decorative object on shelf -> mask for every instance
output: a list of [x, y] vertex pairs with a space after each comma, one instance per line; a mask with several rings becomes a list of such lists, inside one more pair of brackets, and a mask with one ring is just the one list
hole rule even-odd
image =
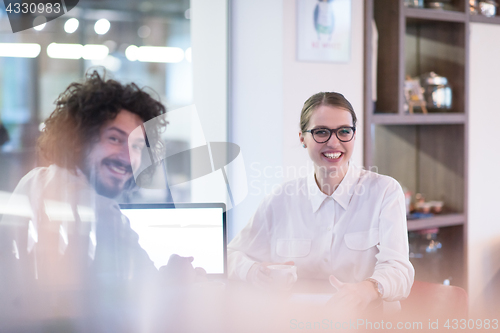
[[474, 15], [478, 14], [478, 0], [469, 0], [469, 7], [470, 13]]
[[451, 88], [448, 83], [448, 79], [433, 72], [429, 72], [421, 75], [420, 78], [421, 83], [424, 90], [424, 96], [426, 103], [427, 109], [438, 109], [439, 111], [448, 110], [452, 108], [452, 92]]
[[452, 1], [450, 0], [442, 0], [438, 1], [432, 0], [425, 0], [425, 5], [427, 8], [438, 9], [448, 9], [450, 6]]
[[427, 110], [425, 101], [423, 93], [423, 89], [420, 84], [419, 79], [414, 79], [407, 75], [404, 85], [405, 106], [405, 110], [412, 114], [413, 114], [413, 110], [414, 106], [420, 106], [424, 114], [427, 114]]
[[479, 12], [483, 15], [487, 17], [493, 17], [496, 15], [496, 11], [498, 4], [496, 1], [492, 0], [488, 0], [486, 1], [480, 1], [478, 6], [479, 8]]
[[410, 7], [423, 8], [424, 6], [424, 1], [422, 0], [405, 0], [404, 3], [404, 4], [406, 7]]
[[425, 203], [425, 197], [420, 193], [416, 193], [415, 198], [415, 202], [414, 209], [417, 211], [421, 210], [421, 209]]
[[432, 201], [428, 202], [429, 206], [430, 204], [431, 210], [434, 214], [438, 214], [442, 212], [443, 206], [444, 205], [443, 201]]
[[[443, 211], [444, 201], [425, 201], [425, 197], [420, 193], [415, 194], [415, 202], [410, 209], [410, 214], [408, 215], [408, 219], [413, 219], [426, 218], [434, 216], [434, 214], [439, 214]], [[406, 198], [406, 193], [405, 196]]]
[[346, 62], [350, 61], [351, 45], [351, 0], [297, 0], [297, 59], [301, 61], [324, 62]]

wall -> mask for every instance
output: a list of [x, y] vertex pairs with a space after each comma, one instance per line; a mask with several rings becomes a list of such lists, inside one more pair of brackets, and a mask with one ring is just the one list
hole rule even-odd
[[[228, 137], [227, 133], [228, 123], [227, 119], [228, 81], [227, 69], [228, 65], [228, 0], [191, 0], [191, 32], [192, 54], [193, 86], [193, 98], [203, 131], [193, 131], [192, 136], [192, 142], [226, 142]], [[201, 177], [191, 182], [191, 201], [196, 202], [208, 202], [213, 201], [229, 203], [223, 183], [221, 187], [222, 174], [215, 172], [209, 177]], [[197, 170], [200, 166], [193, 162], [191, 166], [191, 170]]]
[[[348, 63], [308, 63], [296, 61], [295, 41], [296, 37], [295, 22], [296, 0], [255, 0], [250, 2], [242, 0], [232, 0], [231, 5], [231, 39], [230, 93], [231, 97], [230, 110], [230, 141], [240, 145], [245, 162], [248, 179], [249, 193], [244, 202], [229, 212], [229, 238], [234, 237], [254, 213], [259, 203], [274, 185], [293, 177], [296, 170], [303, 170], [307, 166], [309, 159], [305, 150], [300, 146], [298, 136], [300, 111], [305, 100], [311, 95], [320, 91], [341, 91], [354, 107], [360, 120], [358, 127], [362, 129], [363, 108], [363, 0], [352, 0], [352, 36], [351, 59]], [[357, 147], [352, 158], [357, 163], [362, 165], [362, 131], [357, 133]]]
[[249, 192], [245, 200], [229, 212], [228, 238], [232, 239], [251, 217], [263, 197], [266, 181], [269, 186], [280, 183], [281, 179], [267, 179], [262, 175], [267, 166], [281, 166], [283, 162], [282, 154], [283, 82], [283, 40], [283, 0], [232, 0], [231, 4], [230, 71], [230, 113], [229, 141], [239, 144], [245, 163]]
[[500, 220], [498, 212], [500, 181], [498, 174], [500, 167], [500, 157], [497, 147], [500, 140], [500, 132], [497, 127], [500, 122], [500, 114], [498, 104], [498, 94], [500, 90], [500, 42], [492, 42], [492, 36], [500, 36], [500, 26], [476, 23], [471, 23], [470, 28], [470, 81], [469, 172], [468, 251], [468, 282], [470, 306], [481, 305], [482, 298], [492, 291], [488, 289], [490, 283], [499, 284], [500, 280], [492, 281], [493, 277], [500, 272]]

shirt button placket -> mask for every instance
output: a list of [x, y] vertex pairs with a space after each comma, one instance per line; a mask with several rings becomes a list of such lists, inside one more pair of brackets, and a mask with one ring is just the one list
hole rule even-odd
[[[335, 213], [334, 207], [335, 209], [335, 204], [333, 198], [329, 196], [328, 208], [330, 212], [331, 210], [331, 217], [330, 224], [326, 229], [326, 238], [328, 243], [329, 243], [326, 249], [330, 249], [333, 245], [333, 234], [332, 230], [335, 223]], [[325, 258], [323, 258], [323, 262], [326, 264], [330, 264], [331, 250], [328, 250], [325, 254]]]

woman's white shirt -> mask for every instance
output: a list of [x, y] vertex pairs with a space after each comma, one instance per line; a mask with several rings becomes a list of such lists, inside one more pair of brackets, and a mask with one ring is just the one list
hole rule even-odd
[[314, 174], [284, 183], [265, 198], [248, 224], [228, 245], [228, 256], [229, 278], [245, 280], [249, 269], [256, 262], [278, 262], [295, 261], [299, 278], [325, 279], [334, 274], [341, 282], [357, 283], [371, 277], [381, 283], [384, 289], [383, 298], [388, 301], [400, 300], [408, 297], [414, 278], [414, 269], [409, 260], [405, 204], [403, 192], [398, 182], [390, 177], [364, 170], [350, 163], [347, 174], [333, 194], [329, 196], [321, 192], [316, 183]]

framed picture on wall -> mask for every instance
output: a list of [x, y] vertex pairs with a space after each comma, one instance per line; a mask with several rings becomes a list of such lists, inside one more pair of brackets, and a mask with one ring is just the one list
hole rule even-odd
[[308, 62], [348, 62], [350, 59], [351, 45], [351, 0], [297, 0], [297, 60]]

